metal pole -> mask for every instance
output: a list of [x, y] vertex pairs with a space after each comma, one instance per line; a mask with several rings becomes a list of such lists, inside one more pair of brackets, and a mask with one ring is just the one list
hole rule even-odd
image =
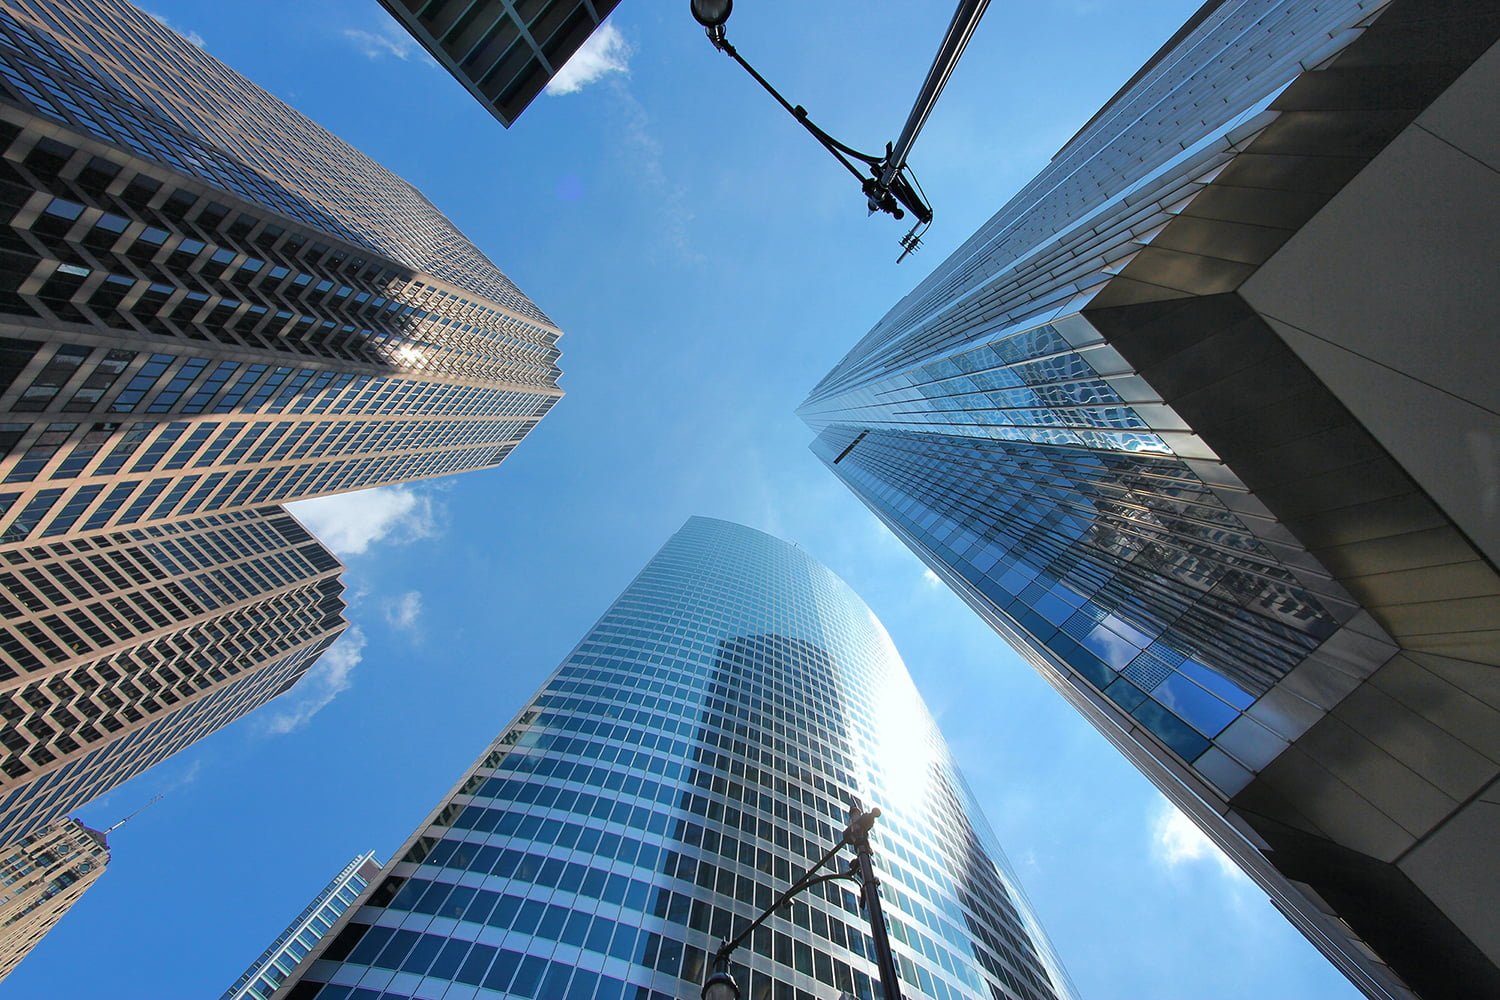
[[851, 801], [849, 826], [845, 834], [845, 841], [856, 851], [856, 874], [861, 887], [861, 901], [865, 907], [871, 928], [876, 960], [885, 1000], [902, 1000], [898, 967], [890, 946], [887, 928], [879, 896], [879, 881], [874, 873], [873, 854], [869, 838], [870, 828], [880, 811], [874, 808], [868, 813], [862, 812], [858, 800]]
[[907, 156], [987, 7], [989, 0], [960, 0], [951, 23], [903, 128], [885, 161], [883, 172], [878, 180], [880, 189], [888, 191], [905, 164]]

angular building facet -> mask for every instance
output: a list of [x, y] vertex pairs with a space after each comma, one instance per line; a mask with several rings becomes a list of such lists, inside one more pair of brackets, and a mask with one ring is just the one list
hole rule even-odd
[[353, 860], [331, 881], [318, 894], [223, 995], [219, 1000], [270, 1000], [278, 986], [337, 921], [339, 917], [359, 896], [381, 870], [372, 851]]
[[506, 128], [511, 125], [618, 4], [619, 0], [380, 0], [384, 7], [412, 36]]
[[345, 630], [340, 562], [281, 507], [211, 515], [56, 543], [0, 548], [0, 845], [78, 807], [288, 689]]
[[103, 873], [110, 856], [105, 834], [87, 827], [72, 818], [62, 818], [0, 850], [0, 981], [4, 980]]
[[[884, 810], [874, 832], [880, 888], [906, 997], [951, 1000], [1064, 1000], [1074, 993], [882, 625], [848, 586], [795, 545], [729, 522], [694, 517], [665, 544], [533, 698], [414, 833], [361, 902], [289, 978], [277, 1000], [365, 1000], [462, 995], [607, 1000], [665, 1000], [698, 995], [709, 957], [839, 840], [853, 799]], [[769, 1000], [880, 996], [866, 916], [844, 883], [824, 883], [760, 927], [734, 955], [733, 972], [746, 998]]]
[[1500, 995], [1500, 629], [1500, 509], [1495, 500], [1500, 403], [1494, 371], [1500, 187], [1493, 110], [1500, 102], [1500, 10], [1483, 2], [1208, 2], [1000, 212], [902, 301], [817, 385], [799, 411], [818, 434], [812, 449], [853, 492], [1262, 885], [1293, 922], [1371, 997]]
[[49, 538], [308, 497], [498, 465], [558, 399], [558, 329], [413, 187], [123, 0], [6, 0], [0, 7], [0, 439], [0, 542]]

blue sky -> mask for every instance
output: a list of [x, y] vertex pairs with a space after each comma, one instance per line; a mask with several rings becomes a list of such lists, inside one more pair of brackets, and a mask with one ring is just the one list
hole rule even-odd
[[[354, 630], [295, 691], [84, 809], [84, 821], [105, 826], [162, 790], [167, 797], [113, 836], [111, 870], [0, 990], [4, 998], [187, 1000], [217, 996], [328, 878], [366, 848], [386, 859], [668, 535], [691, 513], [727, 517], [793, 539], [847, 580], [882, 618], [915, 677], [1084, 998], [1130, 1000], [1352, 998], [1358, 994], [1159, 795], [815, 461], [793, 410], [808, 390], [887, 309], [1021, 186], [1197, 6], [1197, 0], [1053, 0], [993, 4], [911, 158], [938, 216], [920, 255], [896, 267], [900, 223], [866, 216], [852, 180], [701, 35], [682, 0], [624, 0], [573, 93], [543, 96], [506, 132], [402, 35], [373, 0], [152, 0], [148, 7], [213, 54], [412, 181], [562, 326], [566, 397], [501, 469], [336, 499], [299, 511], [345, 556]], [[744, 0], [729, 35], [751, 61], [834, 135], [868, 149], [894, 138], [953, 8], [949, 0]]]

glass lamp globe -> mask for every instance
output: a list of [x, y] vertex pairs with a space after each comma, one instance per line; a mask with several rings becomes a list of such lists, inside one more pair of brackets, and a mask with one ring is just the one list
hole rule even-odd
[[732, 11], [732, 0], [691, 0], [691, 10], [695, 19], [706, 28], [721, 27], [728, 19]]
[[704, 983], [701, 994], [702, 1000], [740, 1000], [741, 995], [738, 985], [729, 973], [724, 971], [718, 971], [710, 975]]

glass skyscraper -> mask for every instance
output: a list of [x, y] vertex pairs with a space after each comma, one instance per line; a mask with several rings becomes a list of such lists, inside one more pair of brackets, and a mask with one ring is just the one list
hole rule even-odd
[[279, 985], [355, 900], [381, 870], [372, 851], [351, 861], [334, 879], [330, 881], [223, 995], [219, 1000], [270, 1000]]
[[997, 214], [878, 323], [814, 389], [799, 411], [818, 434], [812, 449], [853, 492], [1263, 886], [1297, 925], [1371, 997], [1500, 995], [1500, 700], [1492, 679], [1500, 660], [1500, 577], [1492, 450], [1500, 435], [1493, 375], [1493, 266], [1500, 201], [1492, 136], [1500, 16], [1478, 3], [1210, 1]]
[[506, 128], [511, 125], [618, 4], [619, 0], [380, 0], [395, 19]]
[[[839, 839], [853, 798], [884, 809], [874, 834], [882, 897], [906, 995], [941, 1000], [1065, 1000], [1073, 991], [882, 625], [849, 587], [797, 546], [725, 521], [694, 517], [671, 538], [402, 848], [367, 895], [288, 980], [277, 1000], [391, 1000], [420, 997], [672, 1000], [697, 994], [712, 953]], [[735, 955], [732, 970], [747, 999], [770, 1000], [880, 996], [866, 919], [845, 883], [825, 883], [757, 930]]]

